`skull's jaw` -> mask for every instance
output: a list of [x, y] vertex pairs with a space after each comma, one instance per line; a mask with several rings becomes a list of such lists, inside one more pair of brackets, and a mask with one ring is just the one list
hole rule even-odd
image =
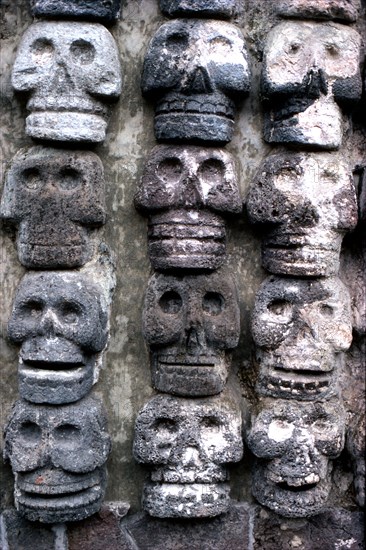
[[26, 119], [26, 134], [35, 139], [65, 142], [73, 142], [100, 143], [104, 141], [106, 136], [107, 123], [106, 119], [96, 114], [78, 112], [78, 111], [37, 111], [31, 113]]
[[51, 245], [36, 244], [28, 242], [20, 242], [18, 239], [18, 253], [19, 261], [26, 267], [34, 269], [57, 269], [81, 267], [90, 259], [92, 252], [91, 248], [85, 238], [85, 242], [78, 244], [72, 244], [66, 245], [62, 243]]
[[147, 483], [144, 488], [142, 503], [145, 511], [154, 517], [167, 518], [190, 518], [213, 517], [221, 514], [227, 512], [230, 502], [229, 494], [230, 488], [229, 483], [200, 483], [186, 484], [164, 483]]

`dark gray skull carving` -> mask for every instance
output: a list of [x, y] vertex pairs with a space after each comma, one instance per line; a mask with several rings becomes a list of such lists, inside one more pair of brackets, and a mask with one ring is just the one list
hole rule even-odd
[[345, 416], [344, 411], [338, 400], [333, 403], [329, 402], [309, 404], [277, 400], [273, 402], [264, 404], [265, 408], [253, 419], [252, 426], [248, 436], [248, 446], [259, 459], [253, 469], [253, 495], [261, 504], [286, 517], [308, 517], [320, 513], [326, 506], [331, 488], [331, 478], [332, 464], [330, 460], [338, 457], [344, 446]]
[[112, 36], [106, 28], [98, 23], [68, 22], [39, 22], [30, 26], [24, 34], [17, 53], [12, 75], [12, 83], [15, 90], [29, 94], [27, 108], [30, 113], [26, 120], [26, 133], [32, 138], [70, 142], [102, 142], [105, 138], [106, 129], [110, 111], [109, 103], [118, 99], [121, 91], [121, 79], [119, 57], [117, 47]]
[[354, 22], [358, 17], [361, 3], [360, 0], [280, 0], [276, 2], [276, 9], [282, 16], [291, 17], [317, 19], [326, 19], [343, 20], [349, 22]]
[[204, 517], [215, 516], [227, 511], [229, 504], [229, 491], [227, 463], [240, 461], [243, 453], [243, 446], [241, 436], [241, 417], [239, 409], [233, 400], [220, 398], [188, 400], [169, 396], [156, 396], [145, 405], [137, 417], [134, 445], [134, 456], [138, 461], [152, 466], [151, 481], [145, 485], [143, 501], [144, 508], [150, 515], [160, 517]]
[[9, 337], [13, 342], [21, 344], [19, 359], [19, 390], [22, 397], [32, 402], [57, 404], [75, 401], [86, 395], [97, 379], [100, 360], [99, 352], [105, 347], [108, 335], [107, 326], [107, 309], [101, 288], [85, 275], [77, 272], [41, 272], [26, 274], [18, 288], [8, 327]]
[[166, 15], [174, 17], [188, 16], [205, 17], [212, 17], [213, 19], [228, 18], [232, 16], [237, 2], [237, 0], [160, 0], [160, 10]]
[[270, 100], [265, 125], [265, 139], [269, 142], [281, 142], [295, 144], [310, 145], [325, 149], [339, 148], [342, 140], [342, 113], [341, 108], [348, 107], [360, 98], [362, 89], [359, 65], [360, 55], [361, 37], [355, 30], [335, 23], [285, 22], [275, 27], [269, 34], [264, 54], [262, 90], [265, 99]]
[[235, 285], [227, 273], [218, 272], [210, 275], [182, 276], [178, 277], [161, 275], [153, 275], [149, 282], [145, 298], [143, 321], [144, 336], [151, 349], [152, 383], [158, 390], [184, 396], [198, 396], [213, 395], [221, 392], [227, 379], [230, 361], [226, 351], [236, 347], [238, 343], [240, 326], [238, 299]]
[[157, 100], [155, 115], [155, 135], [158, 140], [194, 141], [220, 143], [225, 143], [231, 141], [234, 125], [235, 107], [234, 98], [241, 96], [249, 90], [250, 77], [245, 44], [240, 30], [227, 22], [180, 19], [165, 24], [160, 27], [150, 43], [145, 59], [142, 80], [142, 90], [145, 95]]
[[311, 400], [337, 393], [337, 382], [344, 351], [348, 349], [352, 341], [352, 328], [349, 292], [339, 279], [310, 280], [270, 277], [264, 281], [257, 294], [252, 319], [253, 338], [256, 345], [256, 359], [259, 370], [257, 389], [259, 393], [272, 396], [304, 400]]
[[341, 243], [344, 234], [355, 227], [357, 222], [357, 204], [352, 174], [346, 162], [335, 153], [305, 153], [291, 154], [275, 154], [267, 158], [260, 168], [248, 196], [247, 203], [248, 212], [252, 222], [267, 224], [267, 233], [263, 241], [262, 254], [263, 266], [273, 273], [301, 276], [328, 276], [338, 273]]
[[234, 161], [231, 155], [222, 149], [206, 148], [191, 146], [161, 146], [154, 148], [147, 162], [140, 186], [135, 198], [135, 205], [138, 210], [149, 215], [149, 253], [152, 266], [156, 269], [163, 270], [180, 268], [189, 269], [216, 269], [224, 262], [226, 250], [226, 231], [223, 215], [241, 212], [241, 204]]
[[93, 247], [90, 241], [90, 229], [104, 223], [105, 217], [103, 167], [99, 158], [92, 152], [58, 150], [46, 148], [33, 148], [28, 151], [18, 153], [14, 159], [7, 175], [0, 211], [1, 217], [19, 226], [17, 240], [19, 261], [28, 268], [68, 268], [79, 267], [91, 258]]
[[99, 403], [92, 399], [87, 398], [76, 404], [59, 407], [34, 405], [24, 401], [17, 402], [9, 419], [5, 432], [5, 457], [10, 460], [15, 479], [15, 505], [19, 512], [29, 520], [50, 523], [81, 520], [95, 513], [100, 508], [104, 495], [106, 483], [105, 465], [111, 446], [106, 424], [106, 419]]

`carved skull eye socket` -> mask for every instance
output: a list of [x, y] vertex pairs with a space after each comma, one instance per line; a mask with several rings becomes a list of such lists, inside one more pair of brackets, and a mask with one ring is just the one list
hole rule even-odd
[[31, 49], [32, 57], [35, 64], [41, 66], [49, 64], [52, 60], [54, 55], [54, 47], [51, 41], [47, 39], [43, 38], [39, 38], [32, 43]]
[[177, 423], [173, 420], [169, 418], [158, 418], [154, 423], [152, 427], [156, 430], [162, 435], [166, 434], [167, 435], [177, 433], [178, 429]]
[[81, 185], [81, 173], [76, 170], [72, 168], [65, 168], [60, 171], [59, 188], [65, 191], [72, 191]]
[[221, 420], [217, 417], [212, 415], [211, 416], [207, 416], [202, 418], [200, 423], [201, 427], [205, 429], [216, 430], [221, 429], [222, 425], [223, 425]]
[[217, 159], [207, 159], [200, 165], [198, 171], [198, 175], [202, 183], [206, 183], [210, 187], [214, 185], [214, 184], [223, 180], [225, 169], [223, 162]]
[[34, 422], [29, 421], [27, 422], [23, 422], [20, 426], [19, 431], [19, 435], [23, 440], [30, 444], [32, 443], [37, 444], [41, 438], [42, 432], [40, 427]]
[[284, 300], [274, 300], [267, 305], [267, 308], [270, 313], [275, 316], [278, 322], [287, 322], [291, 320], [292, 316], [292, 304]]
[[73, 324], [77, 322], [80, 315], [81, 315], [82, 311], [80, 305], [74, 302], [68, 301], [66, 301], [61, 304], [60, 311], [63, 321], [67, 323], [68, 324]]
[[218, 36], [213, 38], [213, 39], [209, 41], [210, 48], [220, 51], [220, 53], [223, 53], [223, 49], [227, 51], [231, 51], [233, 45], [232, 41], [228, 38], [224, 36]]
[[22, 303], [22, 309], [26, 314], [31, 316], [32, 317], [36, 318], [41, 316], [44, 306], [43, 302], [40, 300], [34, 299], [30, 299]]
[[334, 308], [329, 305], [325, 304], [321, 304], [319, 308], [321, 314], [326, 317], [330, 318], [334, 316], [335, 313]]
[[22, 171], [21, 177], [25, 185], [29, 190], [34, 191], [38, 190], [43, 184], [40, 171], [37, 168], [33, 167], [32, 168], [28, 168]]
[[165, 312], [163, 313], [172, 314], [177, 314], [181, 310], [183, 303], [181, 296], [177, 292], [173, 291], [167, 291], [161, 296], [159, 300], [159, 304], [160, 308]]
[[202, 305], [203, 309], [207, 314], [215, 316], [220, 314], [223, 310], [225, 305], [225, 301], [223, 296], [219, 293], [215, 292], [207, 292], [203, 298]]
[[59, 426], [54, 430], [54, 434], [57, 438], [59, 444], [65, 444], [72, 443], [76, 440], [80, 439], [80, 428], [72, 424], [64, 424]]
[[160, 162], [157, 168], [156, 173], [158, 177], [166, 183], [175, 183], [179, 182], [182, 172], [182, 165], [179, 159], [175, 158], [169, 158]]
[[334, 44], [328, 44], [325, 46], [326, 52], [330, 57], [339, 57], [340, 53], [339, 48]]
[[288, 48], [288, 52], [293, 55], [298, 54], [301, 49], [302, 45], [298, 42], [294, 42], [290, 44]]
[[96, 53], [93, 45], [85, 40], [80, 39], [75, 41], [71, 44], [70, 49], [71, 58], [73, 62], [82, 65], [87, 65], [93, 62]]
[[177, 32], [169, 35], [166, 40], [166, 44], [167, 48], [175, 53], [180, 53], [180, 52], [188, 47], [189, 37], [186, 33], [181, 33]]

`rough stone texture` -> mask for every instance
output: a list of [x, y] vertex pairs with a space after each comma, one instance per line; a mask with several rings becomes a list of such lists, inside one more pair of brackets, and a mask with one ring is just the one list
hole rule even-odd
[[110, 102], [117, 100], [121, 92], [121, 75], [118, 50], [113, 37], [105, 27], [97, 23], [57, 22], [41, 22], [31, 25], [25, 32], [19, 45], [12, 73], [12, 84], [15, 90], [28, 95], [27, 109], [30, 113], [26, 120], [26, 134], [36, 139], [66, 142], [101, 142], [105, 139], [106, 129], [110, 114]]
[[237, 0], [160, 0], [160, 8], [165, 15], [175, 17], [187, 16], [204, 17], [212, 17], [213, 19], [230, 18], [234, 13], [237, 2]]
[[60, 523], [84, 519], [99, 510], [105, 493], [106, 481], [105, 463], [112, 447], [107, 431], [106, 418], [100, 402], [89, 397], [75, 404], [58, 407], [31, 404], [25, 401], [16, 402], [5, 429], [5, 458], [10, 461], [15, 478], [14, 498], [16, 507], [21, 515], [32, 521], [38, 521], [46, 523]]
[[33, 16], [43, 18], [55, 18], [59, 19], [64, 18], [78, 19], [98, 21], [108, 23], [112, 22], [118, 19], [120, 15], [121, 5], [121, 0], [34, 0], [30, 0], [30, 8]]
[[339, 260], [342, 238], [346, 232], [355, 228], [357, 221], [357, 204], [351, 169], [343, 157], [334, 153], [280, 153], [268, 157], [260, 166], [247, 198], [247, 208], [251, 222], [266, 224], [267, 233], [263, 240], [262, 249], [262, 264], [267, 270], [277, 274], [301, 276], [328, 276], [337, 274], [339, 270]]
[[354, 22], [357, 18], [360, 12], [361, 2], [360, 0], [281, 0], [276, 3], [276, 8], [279, 14], [287, 17], [332, 20], [339, 20], [347, 22]]
[[229, 504], [229, 488], [226, 464], [239, 461], [242, 457], [243, 447], [241, 436], [241, 415], [234, 399], [229, 396], [207, 399], [186, 399], [159, 395], [151, 399], [140, 412], [136, 421], [133, 454], [139, 462], [153, 466], [150, 482], [144, 486], [143, 507], [150, 515], [158, 517], [211, 517], [227, 511]]
[[17, 244], [19, 260], [25, 267], [47, 269], [80, 267], [90, 260], [94, 250], [90, 237], [90, 229], [102, 225], [105, 221], [104, 186], [103, 167], [99, 158], [92, 152], [64, 150], [36, 147], [29, 150], [22, 150], [14, 157], [6, 177], [0, 210], [0, 217], [18, 227]]
[[266, 279], [258, 291], [252, 317], [253, 338], [256, 345], [255, 358], [259, 371], [256, 389], [262, 395], [302, 400], [311, 400], [328, 397], [337, 393], [339, 376], [344, 352], [350, 347], [352, 340], [351, 310], [349, 293], [343, 283], [337, 278], [307, 280], [272, 276]]
[[236, 108], [234, 100], [246, 94], [250, 86], [250, 76], [246, 46], [240, 30], [228, 22], [180, 19], [162, 25], [155, 34], [146, 53], [142, 77], [142, 91], [145, 96], [157, 101], [155, 112], [155, 135], [157, 140], [221, 143], [226, 143], [232, 140]]
[[335, 23], [285, 22], [276, 26], [269, 34], [264, 53], [262, 79], [262, 92], [264, 99], [269, 100], [264, 127], [264, 138], [271, 143], [282, 143], [316, 147], [324, 149], [338, 149], [342, 142], [342, 108], [347, 108], [360, 99], [362, 88], [359, 66], [360, 59], [361, 37], [355, 30]]
[[54, 548], [57, 533], [52, 526], [44, 525], [37, 523], [31, 522], [20, 516], [15, 510], [9, 509], [4, 511], [0, 518], [0, 539], [2, 550], [29, 550], [36, 547], [39, 550], [50, 550]]
[[9, 337], [13, 342], [21, 345], [19, 356], [19, 392], [22, 397], [32, 402], [57, 404], [75, 401], [86, 395], [92, 386], [97, 380], [99, 363], [97, 354], [102, 351], [108, 340], [108, 313], [102, 290], [90, 277], [77, 272], [41, 272], [26, 274], [19, 285], [8, 327]]
[[149, 255], [153, 268], [158, 270], [185, 269], [195, 270], [204, 269], [216, 269], [224, 262], [226, 255], [226, 229], [223, 217], [238, 213], [242, 210], [237, 174], [233, 157], [227, 152], [221, 149], [190, 146], [176, 146], [162, 145], [153, 149], [147, 160], [139, 188], [135, 197], [135, 207], [149, 217], [148, 235]]
[[347, 435], [347, 448], [350, 454], [353, 466], [354, 474], [355, 499], [359, 506], [364, 507], [365, 505], [365, 456], [366, 452], [365, 445], [365, 423], [366, 425], [365, 416], [365, 411], [360, 411], [348, 428]]
[[199, 396], [214, 395], [223, 390], [228, 374], [230, 362], [227, 351], [237, 347], [240, 329], [238, 302], [236, 288], [228, 272], [220, 271], [207, 275], [183, 276], [169, 276], [155, 273], [150, 279], [146, 293], [143, 316], [143, 331], [145, 338], [151, 349], [151, 361], [152, 381], [155, 388], [161, 391], [183, 396]]
[[338, 457], [344, 447], [345, 427], [345, 414], [340, 401], [337, 399], [332, 402], [316, 403], [295, 403], [291, 401], [274, 400], [261, 402], [261, 411], [252, 420], [252, 426], [248, 435], [248, 446], [259, 459], [253, 470], [253, 481], [252, 490], [255, 497], [261, 504], [286, 517], [308, 517], [321, 513], [325, 508], [330, 494], [332, 463], [328, 460]]

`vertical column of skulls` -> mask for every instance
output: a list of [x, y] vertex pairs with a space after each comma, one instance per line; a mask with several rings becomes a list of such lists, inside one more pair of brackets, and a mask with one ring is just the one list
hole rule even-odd
[[14, 405], [5, 429], [5, 452], [15, 476], [15, 504], [20, 514], [30, 520], [51, 523], [80, 520], [96, 512], [101, 507], [106, 485], [106, 461], [111, 447], [102, 403], [90, 395], [102, 364], [102, 355], [108, 339], [108, 318], [114, 278], [111, 257], [101, 257], [99, 228], [106, 222], [103, 164], [95, 153], [86, 149], [104, 141], [112, 102], [118, 99], [121, 89], [121, 76], [117, 46], [111, 34], [99, 21], [109, 23], [117, 19], [119, 2], [80, 3], [74, 0], [32, 0], [31, 13], [36, 19], [24, 33], [17, 52], [12, 74], [12, 83], [15, 90], [27, 97], [26, 133], [37, 145], [20, 150], [11, 162], [6, 177], [1, 206], [1, 218], [14, 225], [17, 233], [18, 260], [28, 269], [17, 290], [8, 327], [9, 339], [20, 346], [18, 367], [20, 399]]
[[152, 385], [159, 392], [138, 412], [133, 452], [137, 461], [150, 466], [151, 478], [144, 488], [143, 507], [150, 515], [158, 517], [211, 517], [227, 511], [230, 502], [227, 463], [239, 461], [242, 457], [241, 418], [237, 402], [226, 386], [230, 365], [230, 351], [237, 346], [240, 327], [237, 291], [231, 274], [223, 265], [226, 259], [226, 218], [242, 211], [234, 158], [222, 147], [232, 139], [236, 109], [235, 101], [249, 91], [250, 78], [246, 48], [241, 31], [227, 20], [233, 15], [234, 1], [167, 1], [161, 0], [161, 8], [167, 16], [183, 18], [169, 20], [157, 30], [147, 50], [142, 75], [142, 93], [155, 102], [155, 136], [159, 144], [149, 154], [135, 200], [135, 207], [148, 218], [148, 252], [154, 272], [148, 283], [143, 314], [143, 333], [150, 350]]
[[349, 292], [338, 276], [340, 250], [343, 236], [357, 224], [357, 209], [350, 157], [346, 148], [345, 132], [350, 110], [362, 93], [359, 67], [361, 38], [350, 25], [357, 17], [358, 1], [281, 0], [276, 6], [279, 14], [287, 18], [269, 32], [263, 56], [262, 91], [265, 114], [264, 139], [280, 148], [266, 158], [259, 168], [248, 195], [247, 206], [252, 223], [263, 224], [262, 266], [271, 273], [257, 293], [252, 322], [257, 380], [258, 405], [248, 436], [248, 444], [258, 460], [253, 473], [253, 494], [260, 503], [286, 517], [305, 517], [317, 514], [326, 507], [331, 489], [332, 462], [342, 451], [345, 439], [345, 413], [339, 384], [345, 353], [353, 341]]

